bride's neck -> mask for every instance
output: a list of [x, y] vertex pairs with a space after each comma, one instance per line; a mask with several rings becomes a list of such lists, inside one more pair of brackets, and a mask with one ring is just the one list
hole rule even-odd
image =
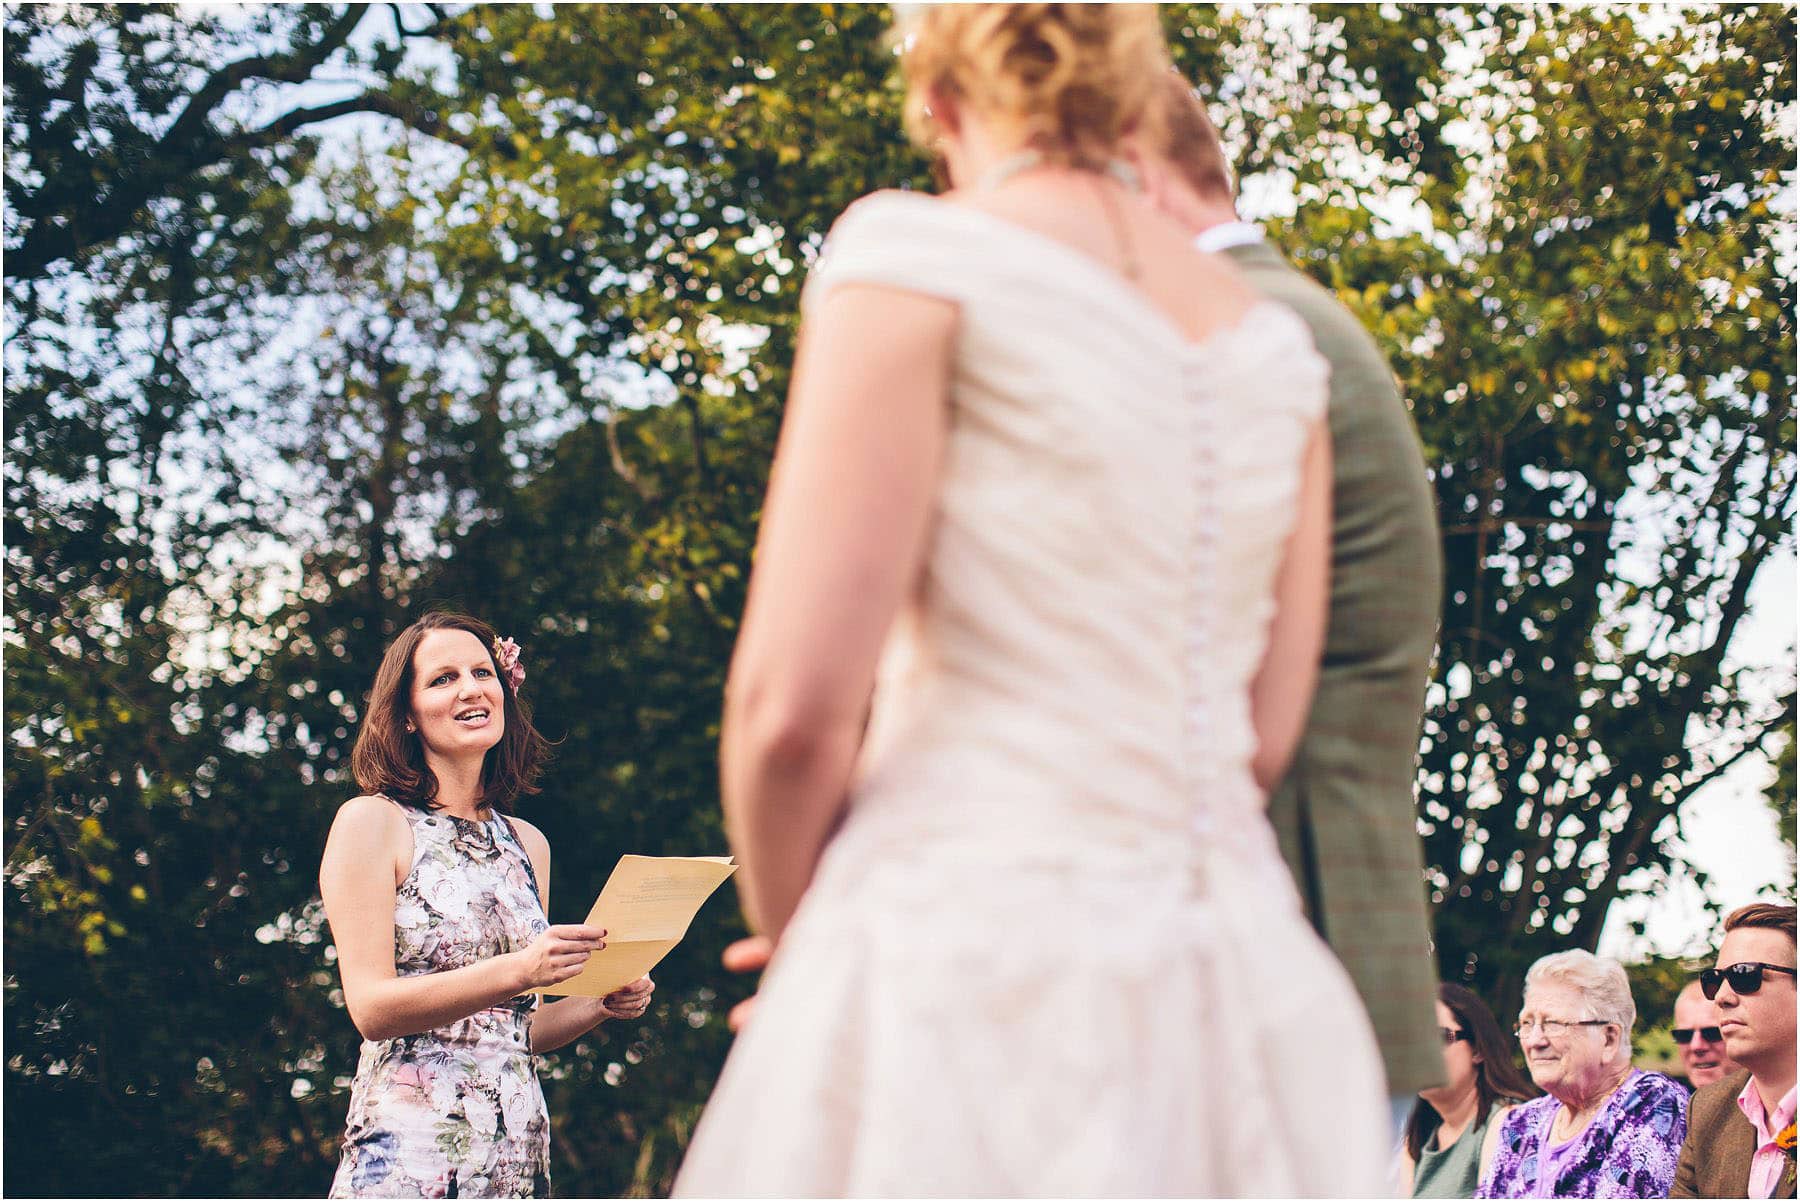
[[968, 120], [955, 136], [944, 139], [942, 146], [945, 164], [953, 187], [963, 189], [975, 188], [998, 167], [1028, 150], [1029, 146], [1023, 128], [1000, 127], [981, 120]]

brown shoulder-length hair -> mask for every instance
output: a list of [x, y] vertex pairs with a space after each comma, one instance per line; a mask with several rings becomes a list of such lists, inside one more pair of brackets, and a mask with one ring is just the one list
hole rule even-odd
[[[1486, 1123], [1493, 1107], [1500, 1102], [1526, 1102], [1540, 1094], [1514, 1061], [1513, 1042], [1504, 1033], [1489, 1007], [1471, 990], [1453, 983], [1440, 983], [1436, 997], [1451, 1010], [1477, 1057], [1474, 1067], [1478, 1109], [1472, 1126], [1477, 1128]], [[1416, 1100], [1405, 1126], [1405, 1147], [1415, 1164], [1435, 1125], [1433, 1108], [1421, 1098]]]
[[[388, 648], [378, 669], [351, 757], [351, 769], [360, 788], [427, 811], [438, 809], [438, 779], [426, 764], [421, 735], [407, 731], [416, 650], [426, 634], [435, 630], [463, 630], [477, 637], [493, 660], [497, 634], [490, 625], [469, 615], [448, 611], [433, 611], [406, 627]], [[539, 793], [536, 781], [550, 753], [549, 743], [532, 725], [528, 707], [494, 664], [504, 699], [504, 732], [499, 742], [485, 755], [481, 777], [481, 804], [508, 813], [518, 795]]]

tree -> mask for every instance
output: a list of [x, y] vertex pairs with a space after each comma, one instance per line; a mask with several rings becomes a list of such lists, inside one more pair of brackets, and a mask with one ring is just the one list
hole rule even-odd
[[1343, 297], [1389, 350], [1421, 429], [1437, 487], [1446, 558], [1446, 603], [1424, 743], [1420, 797], [1441, 970], [1499, 997], [1514, 997], [1530, 960], [1566, 946], [1596, 947], [1610, 904], [1624, 889], [1653, 890], [1668, 878], [1675, 814], [1697, 791], [1749, 756], [1775, 755], [1795, 720], [1792, 678], [1760, 686], [1727, 658], [1760, 570], [1793, 541], [1793, 276], [1779, 264], [1780, 220], [1772, 211], [1794, 151], [1776, 116], [1792, 83], [1793, 8], [1703, 10], [1666, 23], [1621, 10], [1400, 8], [1271, 15], [1269, 34], [1295, 45], [1270, 57], [1305, 64], [1289, 72], [1236, 71], [1221, 94], [1228, 133], [1246, 141], [1245, 169], [1291, 176], [1298, 210], [1279, 227], [1295, 258]]
[[1595, 947], [1609, 906], [1631, 878], [1648, 888], [1667, 871], [1671, 818], [1694, 792], [1794, 722], [1794, 693], [1760, 705], [1725, 661], [1758, 571], [1790, 540], [1794, 513], [1792, 280], [1777, 272], [1777, 221], [1768, 210], [1792, 153], [1772, 119], [1793, 84], [1792, 9], [1713, 11], [1665, 37], [1649, 36], [1630, 15], [1551, 9], [1490, 40], [1491, 90], [1511, 98], [1492, 125], [1497, 165], [1491, 202], [1455, 233], [1474, 253], [1418, 282], [1388, 316], [1431, 348], [1405, 368], [1437, 470], [1448, 574], [1437, 693], [1421, 782], [1444, 968], [1511, 994], [1528, 960], [1561, 946]]
[[299, 81], [327, 62], [378, 70], [398, 56], [341, 50], [363, 10], [313, 7], [213, 18], [162, 8], [14, 9], [7, 13], [7, 605], [7, 1122], [9, 1187], [107, 1195], [121, 1186], [162, 1193], [289, 1193], [294, 1164], [324, 1166], [340, 1115], [320, 1126], [303, 1090], [308, 1026], [323, 1019], [316, 947], [259, 937], [306, 913], [317, 838], [286, 841], [293, 821], [239, 687], [268, 635], [254, 595], [265, 583], [252, 558], [280, 523], [281, 484], [240, 436], [278, 394], [245, 396], [290, 311], [281, 303], [333, 229], [298, 212], [295, 187], [314, 167], [310, 127], [342, 104], [255, 118], [268, 93], [253, 81]]
[[[1611, 901], [1625, 888], [1654, 889], [1671, 869], [1672, 817], [1696, 791], [1746, 757], [1772, 753], [1795, 719], [1791, 680], [1768, 702], [1726, 659], [1760, 569], [1793, 540], [1792, 273], [1779, 270], [1775, 200], [1793, 147], [1775, 117], [1792, 79], [1792, 7], [1689, 12], [1667, 26], [1622, 10], [1384, 8], [1253, 13], [1254, 37], [1213, 50], [1227, 69], [1216, 103], [1253, 196], [1260, 176], [1292, 179], [1295, 214], [1273, 225], [1296, 259], [1355, 309], [1393, 357], [1432, 463], [1445, 539], [1446, 603], [1424, 743], [1420, 798], [1441, 971], [1498, 997], [1514, 996], [1529, 960], [1566, 946], [1595, 947]], [[1212, 48], [1203, 17], [1173, 10], [1182, 41]]]
[[[58, 1062], [56, 1041], [29, 1038], [35, 1059], [8, 1076], [17, 1120], [28, 1132], [54, 1097], [74, 1133], [113, 1080], [157, 1110], [144, 1142], [195, 1143], [215, 1153], [141, 1184], [156, 1191], [288, 1192], [297, 1178], [324, 1184], [355, 1046], [349, 1025], [328, 1000], [334, 976], [309, 873], [333, 805], [351, 788], [343, 769], [362, 690], [382, 642], [422, 590], [459, 597], [513, 628], [573, 635], [602, 619], [643, 639], [584, 679], [616, 679], [640, 704], [571, 720], [604, 748], [641, 723], [642, 775], [682, 801], [657, 813], [627, 789], [640, 765], [606, 763], [621, 796], [596, 827], [570, 822], [592, 847], [684, 845], [719, 837], [707, 806], [716, 691], [774, 421], [745, 395], [784, 369], [713, 342], [724, 287], [748, 314], [785, 287], [830, 215], [865, 185], [853, 178], [741, 207], [792, 148], [771, 152], [783, 90], [766, 86], [777, 53], [802, 77], [833, 71], [849, 115], [864, 114], [857, 71], [887, 72], [870, 9], [852, 12], [868, 39], [831, 43], [836, 63], [813, 65], [800, 45], [820, 24], [746, 13], [772, 47], [760, 51], [728, 12], [712, 32], [747, 39], [721, 109], [688, 113], [719, 129], [678, 187], [636, 142], [652, 137], [663, 103], [630, 75], [557, 139], [537, 125], [545, 104], [592, 100], [593, 53], [661, 55], [676, 80], [712, 69], [678, 13], [596, 11], [566, 26], [507, 11], [459, 16], [444, 33], [471, 91], [443, 107], [485, 157], [445, 157], [417, 140], [312, 172], [324, 213], [299, 212], [285, 178], [245, 204], [267, 220], [214, 231], [240, 275], [218, 270], [198, 291], [237, 278], [241, 292], [289, 297], [263, 323], [306, 329], [300, 351], [264, 357], [261, 403], [230, 421], [286, 449], [280, 461], [261, 455], [242, 486], [288, 481], [292, 502], [243, 506], [196, 546], [215, 550], [252, 520], [299, 551], [291, 600], [270, 611], [185, 608], [187, 622], [228, 633], [188, 694], [197, 763], [165, 775], [206, 781], [207, 827], [157, 831], [196, 862], [195, 894], [223, 902], [197, 935], [178, 903], [112, 961], [73, 960], [158, 1023], [156, 1038], [138, 1043], [79, 1012], [81, 1035], [107, 1064]], [[577, 1084], [599, 1087], [622, 1073], [670, 1086], [647, 1104], [630, 1095], [609, 1124], [563, 1123], [569, 1161], [608, 1188], [668, 1179], [708, 1078], [677, 1052], [646, 1054], [642, 1038], [596, 1062], [606, 1034], [574, 1052]], [[597, 406], [603, 459], [579, 459], [580, 430], [555, 449], [555, 462], [586, 462], [581, 477], [540, 491], [574, 505], [597, 491], [586, 469], [605, 464], [613, 537], [596, 540], [621, 604], [597, 604], [593, 578], [569, 580], [576, 591], [510, 621], [496, 581], [536, 580], [569, 552], [566, 512], [544, 514], [544, 540], [521, 562], [516, 530], [533, 526], [529, 480], [553, 461], [537, 429], [583, 419]], [[209, 1055], [164, 1032], [172, 1015], [143, 951], [153, 945], [198, 963], [242, 962], [233, 1021], [194, 1021]], [[101, 1193], [143, 1150], [122, 1143], [95, 1156], [39, 1139], [15, 1171]], [[76, 266], [106, 286], [118, 261], [163, 273], [202, 239], [182, 244], [99, 246]], [[7, 1007], [23, 1036], [76, 990], [47, 969], [30, 971]], [[171, 352], [198, 379], [171, 418], [177, 427], [203, 409], [207, 344], [250, 336], [224, 321]], [[233, 590], [216, 562], [163, 563], [148, 545], [130, 565], [137, 577]], [[833, 136], [874, 173], [900, 140], [849, 119]], [[73, 963], [59, 928], [18, 920], [12, 936], [58, 966]], [[60, 888], [69, 871], [44, 855], [22, 820], [16, 860]], [[559, 833], [559, 866], [594, 881], [604, 867], [575, 834]], [[565, 185], [534, 206], [546, 146]], [[128, 659], [162, 659], [183, 640], [170, 629]], [[472, 543], [436, 581], [424, 569], [464, 536]], [[654, 296], [620, 264], [667, 267]], [[622, 448], [619, 416], [654, 400]], [[717, 1063], [724, 1035], [716, 1022], [697, 1039]], [[551, 86], [515, 77], [517, 48]], [[55, 675], [81, 681], [92, 667], [76, 654]], [[592, 214], [596, 181], [624, 198]], [[44, 802], [49, 821], [80, 813], [60, 797]], [[194, 316], [186, 296], [162, 310], [169, 322]], [[182, 610], [181, 599], [163, 593], [154, 612]], [[195, 1000], [196, 1015], [226, 1004], [210, 995]], [[449, 164], [448, 186], [418, 182]], [[70, 480], [101, 478], [78, 459]], [[687, 658], [670, 660], [671, 627]], [[708, 172], [725, 199], [701, 191]], [[706, 1014], [672, 997], [670, 1011]]]
[[[466, 213], [482, 237], [447, 235], [435, 261], [460, 281], [458, 295], [519, 337], [514, 374], [539, 382], [539, 412], [592, 414], [546, 448], [525, 481], [469, 530], [421, 589], [495, 613], [527, 643], [540, 722], [559, 749], [543, 795], [523, 808], [556, 848], [553, 916], [579, 917], [621, 851], [680, 854], [723, 850], [714, 783], [719, 704], [792, 347], [799, 278], [835, 215], [859, 193], [895, 181], [921, 182], [924, 166], [900, 140], [879, 7], [589, 8], [552, 23], [517, 8], [483, 14], [452, 38], [465, 74], [481, 83], [458, 117], [497, 145], [533, 131], [518, 160], [469, 159], [431, 208]], [[717, 952], [741, 928], [727, 894], [662, 968], [654, 1022], [600, 1031], [559, 1055], [546, 1079], [561, 1187], [596, 1193], [665, 1194], [727, 1047], [723, 1009], [750, 986], [720, 979]], [[529, 289], [536, 303], [514, 303], [515, 289]]]
[[[8, 281], [37, 281], [60, 263], [79, 263], [124, 241], [155, 240], [186, 223], [192, 228], [255, 219], [242, 185], [288, 167], [303, 173], [313, 126], [355, 113], [382, 113], [441, 136], [455, 138], [420, 101], [418, 84], [390, 77], [408, 39], [432, 37], [442, 17], [409, 29], [399, 5], [385, 5], [394, 37], [365, 51], [351, 47], [351, 37], [368, 15], [364, 6], [311, 4], [251, 11], [244, 20], [181, 16], [174, 5], [97, 6], [74, 15], [23, 5], [8, 14], [6, 67], [9, 137]], [[306, 83], [333, 62], [373, 73], [377, 82], [326, 104], [283, 104], [273, 116], [261, 111], [270, 89], [257, 85]]]

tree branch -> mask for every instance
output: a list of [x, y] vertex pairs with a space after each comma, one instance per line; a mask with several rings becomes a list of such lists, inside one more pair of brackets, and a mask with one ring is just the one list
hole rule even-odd
[[420, 132], [474, 149], [452, 131], [446, 130], [438, 116], [418, 105], [380, 92], [369, 92], [358, 96], [286, 113], [238, 141], [238, 145], [267, 145], [287, 138], [306, 126], [357, 113], [372, 113], [394, 117]]
[[1671, 805], [1678, 809], [1700, 790], [1721, 777], [1737, 764], [1752, 754], [1760, 751], [1764, 739], [1769, 731], [1791, 724], [1796, 716], [1795, 694], [1789, 693], [1783, 700], [1780, 711], [1761, 724], [1754, 734], [1746, 737], [1742, 745], [1730, 755], [1712, 765], [1698, 777], [1683, 781], [1679, 787], [1671, 791]]
[[321, 63], [345, 43], [367, 11], [362, 6], [351, 4], [338, 19], [325, 29], [319, 40], [289, 54], [251, 57], [228, 64], [208, 78], [157, 145], [158, 154], [180, 153], [183, 146], [205, 142], [211, 114], [233, 92], [249, 79], [258, 78], [294, 83], [304, 82]]
[[[416, 104], [376, 90], [362, 96], [289, 112], [258, 129], [235, 135], [215, 130], [209, 118], [227, 98], [250, 78], [302, 83], [346, 41], [367, 10], [353, 5], [323, 30], [318, 39], [289, 54], [250, 57], [226, 65], [207, 79], [153, 149], [142, 169], [110, 179], [99, 195], [70, 213], [33, 220], [20, 246], [8, 255], [8, 277], [15, 281], [40, 278], [53, 263], [79, 258], [92, 248], [111, 242], [126, 231], [148, 204], [190, 177], [248, 148], [271, 145], [306, 126], [359, 111], [390, 115], [423, 133], [474, 151], [475, 146], [446, 127], [437, 115]], [[511, 148], [496, 141], [493, 147], [503, 154]]]

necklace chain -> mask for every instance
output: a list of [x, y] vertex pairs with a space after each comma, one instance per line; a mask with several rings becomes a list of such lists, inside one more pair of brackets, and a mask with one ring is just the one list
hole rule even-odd
[[1101, 206], [1113, 228], [1113, 233], [1121, 254], [1121, 271], [1125, 278], [1134, 282], [1139, 280], [1141, 273], [1138, 257], [1115, 197], [1104, 181], [1097, 178], [1094, 182]]
[[[1135, 281], [1141, 276], [1141, 265], [1114, 196], [1103, 178], [1094, 181], [1098, 199], [1118, 245], [1121, 257], [1121, 272], [1128, 279]], [[1025, 148], [1007, 156], [992, 166], [976, 181], [973, 190], [977, 192], [991, 192], [1020, 175], [1043, 165], [1045, 161], [1043, 153], [1035, 148]], [[1118, 160], [1111, 160], [1106, 166], [1104, 174], [1125, 187], [1135, 191], [1139, 185], [1136, 175], [1128, 165]]]
[[1041, 166], [1045, 161], [1042, 152], [1033, 148], [1025, 148], [1005, 157], [988, 169], [975, 183], [973, 190], [977, 192], [991, 192], [1023, 173]]

